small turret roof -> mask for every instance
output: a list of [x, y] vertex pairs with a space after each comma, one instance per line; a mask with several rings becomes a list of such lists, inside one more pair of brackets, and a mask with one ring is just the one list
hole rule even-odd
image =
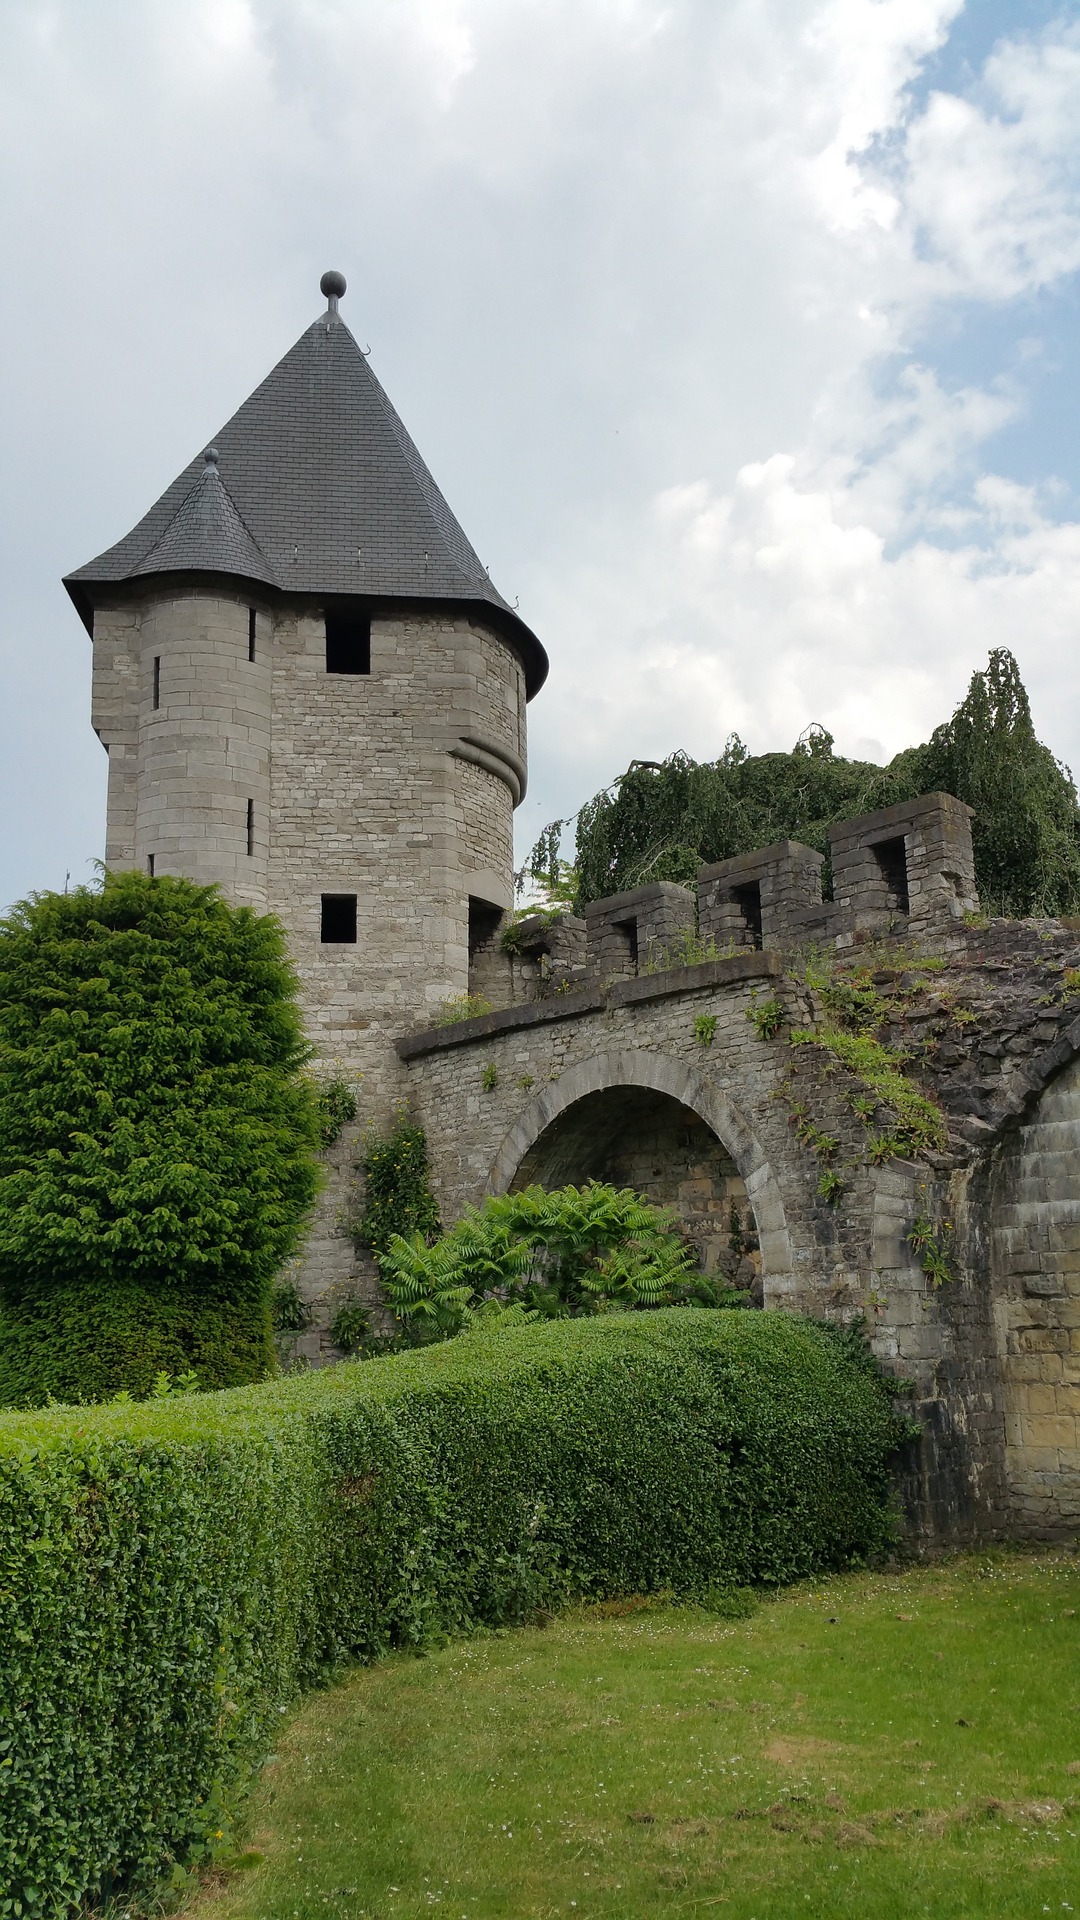
[[65, 585], [89, 627], [97, 590], [154, 574], [182, 571], [219, 572], [298, 594], [359, 596], [371, 602], [429, 600], [485, 610], [523, 658], [529, 693], [537, 691], [547, 674], [547, 657], [539, 641], [496, 590], [338, 310], [336, 291], [322, 314], [215, 437], [216, 461], [197, 455], [125, 538], [65, 578]]
[[192, 569], [225, 573], [276, 585], [272, 569], [245, 524], [219, 473], [217, 449], [210, 449], [205, 453], [203, 470], [186, 494], [161, 536], [140, 561], [130, 569], [130, 577]]

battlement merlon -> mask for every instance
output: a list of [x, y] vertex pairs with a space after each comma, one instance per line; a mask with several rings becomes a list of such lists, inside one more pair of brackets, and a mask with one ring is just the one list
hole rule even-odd
[[589, 968], [604, 980], [631, 977], [644, 970], [679, 964], [678, 943], [695, 932], [697, 918], [694, 895], [688, 888], [669, 882], [658, 882], [591, 902], [585, 909], [586, 945]]
[[776, 949], [802, 944], [815, 933], [824, 938], [828, 910], [822, 899], [822, 855], [804, 844], [789, 840], [702, 867], [697, 879], [698, 927], [702, 939], [713, 939], [722, 951], [733, 943], [738, 947]]
[[932, 938], [948, 932], [966, 913], [978, 911], [971, 829], [973, 810], [954, 796], [937, 791], [834, 826], [829, 834], [833, 873], [833, 904], [831, 934], [838, 946], [850, 945], [862, 937], [905, 931], [915, 938]]
[[[692, 936], [722, 952], [742, 950], [790, 951], [812, 944], [832, 944], [841, 951], [868, 940], [895, 937], [933, 943], [956, 933], [965, 914], [978, 912], [971, 829], [973, 810], [950, 794], [936, 792], [840, 823], [830, 829], [834, 899], [822, 899], [822, 853], [791, 839], [701, 867], [694, 891], [670, 882], [659, 882], [592, 901], [581, 918], [540, 916], [519, 924], [516, 951], [533, 966], [517, 983], [512, 998], [543, 992], [547, 978], [617, 980], [679, 964], [688, 956], [680, 950]], [[505, 999], [493, 978], [484, 985]]]

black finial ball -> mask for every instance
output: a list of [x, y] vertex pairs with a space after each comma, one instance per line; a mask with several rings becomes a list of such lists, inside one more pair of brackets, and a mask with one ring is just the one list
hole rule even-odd
[[204, 462], [207, 467], [216, 467], [219, 460], [219, 454], [216, 447], [210, 446], [204, 451]]
[[320, 282], [320, 291], [328, 298], [340, 298], [346, 293], [347, 287], [346, 277], [340, 272], [335, 270], [329, 270], [323, 273]]

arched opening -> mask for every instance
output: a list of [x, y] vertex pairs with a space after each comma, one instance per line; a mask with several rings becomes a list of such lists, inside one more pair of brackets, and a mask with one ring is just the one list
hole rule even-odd
[[719, 1272], [760, 1299], [761, 1266], [756, 1219], [746, 1185], [717, 1135], [698, 1113], [667, 1093], [640, 1086], [617, 1086], [587, 1093], [555, 1117], [523, 1156], [509, 1185], [514, 1191], [535, 1183], [549, 1189], [594, 1179], [633, 1189], [654, 1203], [669, 1208], [696, 1249], [704, 1270]]

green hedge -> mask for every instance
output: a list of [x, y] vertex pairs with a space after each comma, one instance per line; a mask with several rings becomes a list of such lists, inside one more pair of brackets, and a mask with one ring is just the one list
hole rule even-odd
[[214, 1840], [272, 1742], [277, 1716], [303, 1689], [345, 1662], [483, 1623], [510, 1622], [568, 1599], [670, 1587], [688, 1594], [724, 1583], [779, 1583], [872, 1554], [887, 1541], [886, 1462], [900, 1431], [889, 1396], [872, 1367], [825, 1329], [789, 1316], [680, 1310], [476, 1333], [430, 1349], [233, 1391], [155, 1403], [0, 1415], [0, 1914], [63, 1916], [83, 1901], [145, 1887]]

